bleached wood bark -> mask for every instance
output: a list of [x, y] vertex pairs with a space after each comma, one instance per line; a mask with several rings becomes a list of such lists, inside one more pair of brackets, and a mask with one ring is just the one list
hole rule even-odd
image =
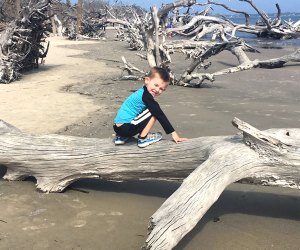
[[160, 48], [159, 33], [159, 19], [157, 15], [157, 11], [158, 11], [156, 6], [153, 6], [151, 9], [151, 13], [153, 22], [155, 39], [154, 51], [155, 55], [155, 62], [158, 67], [161, 63], [160, 52], [159, 46]]
[[82, 18], [83, 4], [83, 0], [78, 0], [77, 5], [77, 17], [76, 32], [78, 34], [80, 34], [81, 28]]
[[[51, 17], [52, 31], [53, 35], [57, 35], [57, 29], [54, 16]], [[52, 12], [51, 15], [53, 14]]]
[[[144, 150], [137, 147], [134, 140], [123, 146], [116, 147], [111, 139], [98, 139], [56, 135], [35, 135], [25, 134], [12, 126], [2, 121], [0, 124], [0, 164], [7, 166], [7, 172], [3, 179], [12, 180], [21, 180], [29, 176], [35, 177], [37, 181], [36, 185], [39, 190], [46, 192], [61, 192], [71, 183], [81, 178], [96, 178], [119, 181], [145, 179], [157, 179], [172, 180], [177, 179], [182, 180], [197, 166], [198, 162], [205, 160], [205, 154], [198, 154], [198, 146], [193, 144], [192, 140], [187, 143], [179, 145], [165, 140], [152, 146], [150, 150]], [[176, 165], [172, 160], [176, 155]], [[160, 151], [160, 157], [156, 156]]]
[[[130, 63], [128, 62], [127, 61], [123, 55], [121, 58], [123, 62], [123, 66], [121, 68], [129, 74], [130, 78], [129, 79], [126, 75], [124, 80], [134, 79], [137, 80], [135, 79], [140, 79], [140, 77], [139, 76], [135, 76], [134, 73], [135, 72], [141, 73], [141, 75], [145, 76], [146, 74], [146, 72], [136, 67]], [[136, 78], [131, 78], [134, 77]]]
[[21, 0], [17, 0], [15, 1], [16, 11], [16, 17], [19, 17], [19, 14], [21, 10]]
[[227, 24], [227, 22], [219, 18], [208, 16], [194, 16], [189, 23], [183, 26], [179, 27], [171, 28], [167, 29], [168, 32], [172, 32], [186, 30], [190, 28], [198, 22], [201, 21], [207, 21], [220, 24]]
[[179, 145], [165, 140], [150, 146], [147, 150], [136, 147], [135, 141], [123, 146], [115, 146], [110, 139], [102, 139], [86, 138], [58, 135], [35, 135], [25, 134], [16, 128], [2, 121], [0, 123], [0, 164], [7, 167], [7, 172], [3, 178], [9, 180], [21, 180], [28, 176], [34, 176], [37, 180], [36, 187], [45, 192], [61, 192], [71, 183], [81, 178], [97, 178], [116, 181], [150, 179], [177, 180], [184, 180], [181, 186], [157, 211], [151, 218], [150, 233], [143, 248], [148, 249], [171, 249], [194, 227], [229, 184], [245, 178], [251, 178], [257, 183], [300, 189], [300, 129], [272, 129], [265, 131], [260, 131], [235, 117], [233, 124], [244, 133], [231, 136], [214, 136], [191, 139]]
[[171, 3], [166, 4], [158, 10], [158, 16], [161, 17], [167, 14], [171, 11], [179, 7], [186, 7], [194, 5], [196, 2], [196, 0], [178, 0]]
[[57, 15], [54, 15], [54, 21], [56, 22], [57, 26], [56, 25], [57, 30], [57, 34], [58, 36], [62, 36], [62, 31], [63, 27], [62, 26], [62, 22], [58, 19]]

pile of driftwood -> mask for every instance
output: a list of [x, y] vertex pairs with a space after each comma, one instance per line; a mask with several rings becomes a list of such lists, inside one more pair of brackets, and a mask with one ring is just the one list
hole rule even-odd
[[[7, 180], [22, 180], [29, 176], [36, 178], [36, 187], [45, 192], [61, 192], [76, 180], [83, 178], [98, 178], [104, 180], [117, 181], [155, 179], [184, 181], [179, 189], [167, 199], [151, 218], [148, 237], [144, 249], [151, 249], [170, 250], [190, 231], [191, 231], [229, 184], [246, 178], [256, 184], [271, 185], [300, 189], [300, 129], [272, 129], [265, 131], [261, 131], [236, 118], [232, 122], [242, 133], [231, 136], [215, 136], [195, 138], [179, 144], [164, 140], [150, 147], [146, 150], [136, 147], [136, 141], [129, 142], [126, 146], [116, 147], [110, 139], [87, 138], [59, 135], [29, 135], [0, 120], [0, 167], [6, 166], [7, 170], [3, 178]], [[156, 157], [158, 152], [161, 157]]]
[[[197, 87], [206, 81], [214, 81], [216, 77], [221, 75], [259, 67], [270, 68], [281, 67], [289, 61], [299, 61], [299, 50], [287, 56], [259, 61], [249, 59], [247, 52], [260, 52], [251, 47], [236, 36], [237, 32], [245, 32], [255, 34], [259, 36], [278, 38], [293, 38], [299, 36], [300, 30], [300, 22], [292, 23], [281, 19], [281, 10], [278, 4], [276, 5], [278, 12], [275, 20], [270, 19], [265, 13], [257, 8], [251, 0], [242, 0], [252, 6], [262, 19], [254, 25], [250, 25], [249, 14], [241, 11], [235, 10], [225, 5], [210, 1], [201, 5], [208, 6], [201, 12], [192, 13], [191, 8], [195, 5], [199, 5], [195, 0], [180, 0], [170, 4], [164, 5], [158, 10], [154, 5], [149, 13], [140, 8], [120, 5], [110, 6], [92, 1], [87, 1], [83, 4], [82, 0], [75, 6], [70, 3], [54, 2], [51, 10], [54, 15], [52, 19], [53, 30], [57, 30], [55, 23], [59, 25], [59, 29], [70, 39], [79, 39], [83, 38], [94, 39], [102, 38], [105, 34], [105, 28], [107, 24], [114, 25], [119, 25], [118, 38], [127, 40], [132, 50], [146, 51], [146, 54], [139, 54], [142, 58], [147, 60], [149, 67], [161, 66], [166, 68], [170, 73], [172, 79], [171, 83], [176, 85]], [[211, 64], [206, 60], [225, 50], [229, 50], [238, 60], [239, 64], [231, 68], [226, 68], [217, 72], [206, 73]], [[209, 14], [211, 5], [219, 5], [232, 12], [245, 15], [245, 24], [236, 24], [224, 17], [217, 17]], [[191, 62], [182, 73], [173, 72], [171, 54], [175, 52], [183, 53]], [[144, 77], [147, 71], [136, 67], [128, 62], [123, 58], [124, 68], [129, 74], [121, 77], [123, 79], [140, 79]], [[171, 40], [166, 37], [172, 34], [181, 35], [181, 40]], [[185, 12], [178, 10], [181, 8], [186, 8]]]
[[[85, 1], [79, 0], [76, 5], [72, 5], [70, 1], [65, 2], [59, 1], [53, 2], [51, 10], [54, 15], [55, 20], [53, 20], [52, 25], [55, 31], [57, 30], [57, 26], [61, 27], [61, 33], [66, 37], [71, 40], [84, 39], [97, 39], [102, 38], [105, 34], [105, 29], [107, 22], [107, 11], [105, 3], [102, 1]], [[53, 32], [56, 34], [58, 32]]]
[[[142, 15], [146, 12], [141, 7], [134, 5], [125, 5], [117, 1], [112, 4], [99, 0], [98, 1], [90, 0], [79, 0], [76, 5], [72, 5], [70, 1], [65, 2], [61, 1], [55, 1], [52, 5], [52, 11], [53, 13], [62, 25], [62, 31], [63, 35], [72, 40], [79, 39], [102, 39], [105, 35], [106, 27], [109, 25], [113, 27], [117, 24], [122, 26], [125, 25], [126, 21], [131, 18], [134, 14]], [[59, 22], [55, 21], [52, 26], [54, 26]]]
[[47, 35], [51, 30], [51, 24], [49, 20], [49, 14], [50, 0], [44, 0], [42, 1], [38, 1], [34, 4], [29, 5], [21, 10], [17, 19], [7, 24], [4, 29], [0, 34], [0, 44], [1, 48], [0, 53], [0, 83], [10, 83], [19, 77], [21, 71], [38, 67], [38, 60], [45, 57], [48, 50], [48, 46], [44, 47], [45, 39]]
[[[143, 16], [139, 15], [134, 15], [126, 25], [127, 41], [129, 42], [131, 49], [146, 51], [142, 58], [146, 59], [150, 67], [157, 66], [165, 67], [170, 73], [172, 77], [172, 84], [184, 86], [200, 86], [205, 80], [214, 81], [216, 76], [259, 67], [272, 68], [281, 67], [288, 61], [300, 61], [299, 50], [291, 54], [281, 58], [274, 58], [267, 60], [260, 61], [256, 60], [254, 61], [250, 60], [246, 52], [260, 52], [253, 48], [237, 37], [237, 32], [242, 32], [251, 33], [261, 37], [270, 37], [276, 39], [284, 39], [300, 37], [300, 21], [294, 23], [289, 21], [285, 21], [281, 19], [281, 10], [278, 4], [276, 5], [278, 12], [275, 21], [268, 17], [267, 14], [257, 8], [251, 0], [241, 0], [251, 5], [261, 18], [255, 25], [250, 25], [250, 15], [244, 12], [232, 9], [225, 5], [210, 1], [201, 5], [210, 5], [201, 12], [191, 13], [191, 7], [195, 5], [200, 5], [194, 0], [180, 0], [170, 4], [164, 5], [159, 9], [153, 6], [150, 13], [147, 13]], [[232, 68], [228, 68], [214, 73], [206, 73], [211, 64], [207, 59], [223, 51], [228, 49], [238, 60], [239, 64]], [[209, 15], [209, 11], [211, 5], [220, 5], [226, 9], [235, 13], [243, 14], [245, 17], [245, 24], [236, 24], [224, 17], [220, 17]], [[178, 52], [182, 53], [191, 60], [187, 68], [180, 74], [172, 71], [171, 56], [173, 52]], [[145, 71], [134, 66], [125, 61], [123, 69], [129, 73], [128, 77], [123, 75], [122, 79], [139, 79], [143, 77]], [[181, 35], [181, 39], [171, 40], [166, 37], [173, 34]], [[182, 14], [177, 10], [180, 8], [188, 9]]]

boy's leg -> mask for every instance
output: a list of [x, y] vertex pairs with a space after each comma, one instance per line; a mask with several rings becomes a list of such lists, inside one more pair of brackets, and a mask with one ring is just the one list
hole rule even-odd
[[126, 143], [126, 140], [127, 142], [129, 138], [126, 136], [123, 135], [127, 135], [130, 125], [131, 124], [114, 124], [113, 128], [116, 133], [116, 136], [114, 140], [116, 146], [117, 145], [122, 145]]
[[130, 130], [131, 134], [134, 135], [139, 134], [138, 139], [138, 146], [141, 147], [145, 147], [155, 142], [159, 141], [162, 137], [161, 133], [149, 133], [155, 123], [157, 119], [150, 113], [148, 109], [146, 109], [134, 119], [131, 123], [132, 126]]
[[147, 124], [141, 132], [138, 137], [138, 146], [142, 148], [143, 148], [153, 143], [160, 141], [162, 138], [162, 134], [158, 132], [156, 133], [149, 133], [151, 129], [155, 123], [156, 122], [156, 118], [152, 116]]
[[149, 121], [145, 127], [141, 132], [139, 135], [140, 138], [143, 138], [147, 136], [151, 129], [154, 125], [156, 121], [156, 118], [153, 116], [152, 115]]
[[122, 145], [126, 143], [129, 139], [128, 137], [124, 137], [117, 135], [116, 134], [114, 141], [115, 145]]

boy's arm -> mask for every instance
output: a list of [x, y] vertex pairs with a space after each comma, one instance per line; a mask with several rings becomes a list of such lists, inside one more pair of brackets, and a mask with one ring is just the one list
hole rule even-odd
[[175, 131], [175, 130], [168, 119], [164, 113], [161, 109], [158, 103], [154, 100], [153, 96], [149, 93], [145, 87], [144, 88], [144, 92], [142, 98], [142, 99], [146, 106], [149, 110], [152, 115], [157, 119], [162, 126], [166, 133], [169, 134]]
[[176, 143], [179, 143], [187, 140], [187, 138], [183, 138], [179, 137], [179, 136], [173, 127], [164, 113], [161, 109], [159, 105], [154, 99], [152, 95], [144, 88], [145, 89], [144, 92], [142, 99], [145, 104], [149, 110], [152, 115], [158, 120], [164, 129], [167, 134], [171, 134], [173, 139]]

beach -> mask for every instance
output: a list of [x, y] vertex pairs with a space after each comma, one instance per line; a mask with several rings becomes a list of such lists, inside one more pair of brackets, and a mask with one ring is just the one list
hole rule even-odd
[[[150, 217], [171, 194], [179, 187], [181, 183], [156, 181], [141, 181], [116, 183], [99, 180], [79, 180], [62, 193], [47, 194], [36, 191], [33, 178], [22, 182], [8, 182], [0, 179], [0, 249], [140, 249], [147, 237], [147, 228]], [[128, 49], [126, 42], [115, 41], [112, 30], [105, 41], [71, 41], [56, 37], [49, 37], [50, 49], [44, 64], [37, 69], [26, 73], [16, 82], [6, 85], [0, 85], [0, 118], [27, 133], [34, 134], [57, 134], [96, 138], [113, 138], [112, 122], [117, 110], [127, 96], [142, 86], [142, 82], [118, 81], [121, 74], [121, 56], [125, 56], [128, 61], [146, 70], [148, 64]], [[189, 138], [205, 136], [231, 135], [238, 132], [231, 122], [235, 116], [262, 130], [272, 128], [300, 128], [300, 108], [299, 63], [288, 63], [285, 67], [276, 69], [256, 69], [218, 77], [214, 83], [205, 83], [202, 87], [197, 89], [172, 86], [159, 98], [159, 103], [180, 135]], [[188, 234], [176, 248], [185, 250], [206, 249], [300, 249], [300, 190], [242, 184], [232, 184], [224, 192], [219, 199], [201, 220], [192, 232]], [[232, 66], [238, 63], [228, 51], [213, 58], [210, 71]], [[292, 53], [296, 48], [289, 47], [281, 49], [260, 49], [261, 53], [249, 55], [252, 58], [265, 59], [277, 57]], [[173, 59], [175, 72], [181, 72], [188, 63], [175, 53]], [[1, 177], [5, 173], [5, 166], [0, 166]], [[154, 129], [162, 131], [161, 127], [157, 125]], [[170, 136], [164, 135], [165, 139], [171, 140]]]

